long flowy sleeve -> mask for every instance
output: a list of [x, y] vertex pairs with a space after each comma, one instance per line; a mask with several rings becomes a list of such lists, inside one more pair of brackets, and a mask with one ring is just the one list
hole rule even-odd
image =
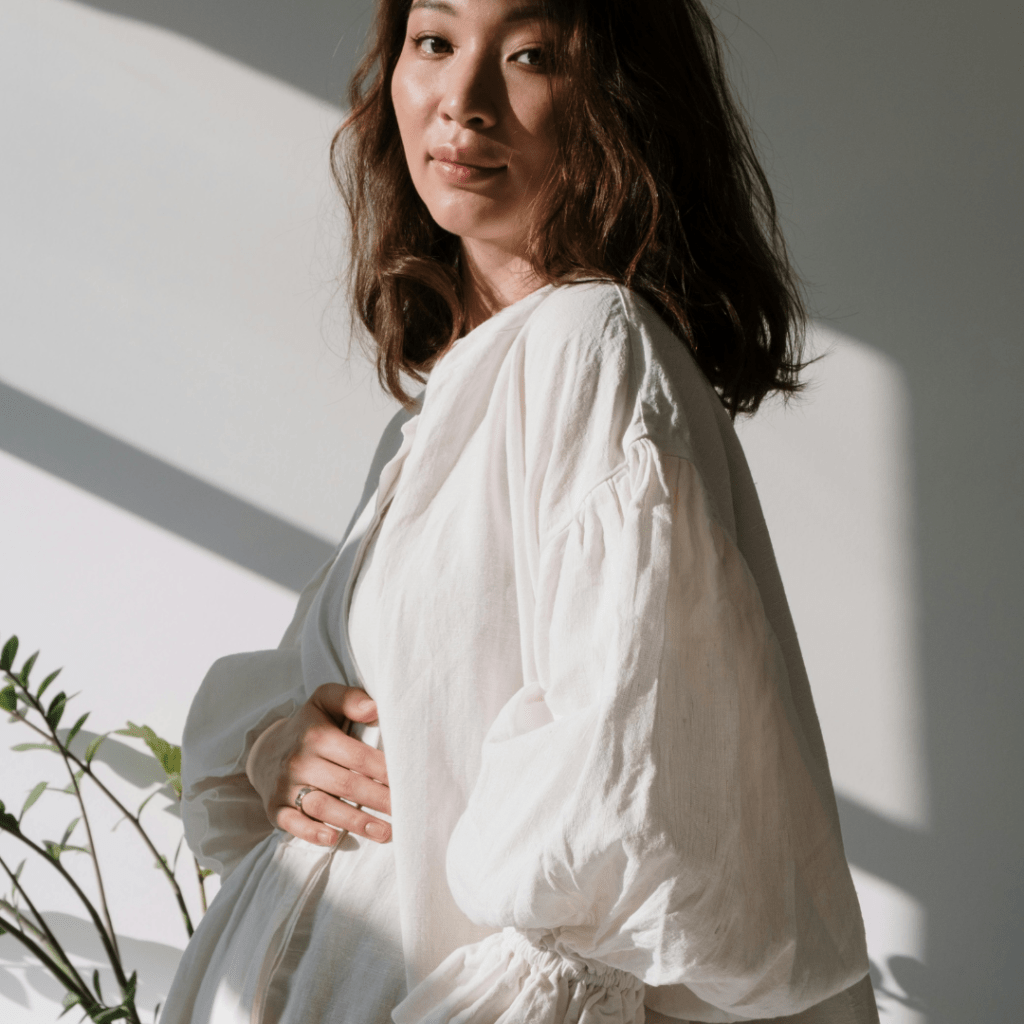
[[816, 766], [793, 703], [785, 660], [749, 567], [719, 515], [694, 464], [640, 436], [625, 445], [620, 467], [582, 496], [570, 521], [541, 537], [532, 573], [531, 666], [523, 687], [494, 720], [483, 747], [479, 777], [448, 846], [447, 879], [457, 904], [470, 920], [495, 932], [475, 945], [458, 948], [395, 1011], [396, 1024], [587, 1024], [643, 1021], [645, 1000], [687, 1020], [727, 1021], [792, 1015], [853, 985], [867, 970], [863, 928], [842, 846], [831, 787]]
[[400, 410], [385, 429], [374, 453], [364, 489], [340, 545], [299, 594], [296, 610], [277, 649], [231, 655], [215, 661], [202, 682], [189, 711], [182, 742], [182, 815], [186, 840], [201, 865], [226, 877], [252, 849], [273, 832], [261, 801], [245, 773], [246, 760], [257, 737], [274, 722], [293, 713], [321, 682], [347, 681], [343, 668], [327, 655], [328, 639], [306, 652], [308, 664], [303, 668], [302, 634], [307, 618], [330, 611], [321, 604], [325, 582], [331, 572], [347, 571], [358, 540], [356, 526], [371, 502], [383, 470], [399, 450], [411, 412]]
[[256, 738], [272, 723], [291, 714], [305, 699], [298, 633], [328, 566], [324, 566], [300, 596], [295, 614], [278, 649], [230, 655], [217, 660], [209, 669], [190, 707], [182, 739], [182, 815], [185, 837], [200, 864], [226, 878], [248, 853], [273, 831], [260, 799], [245, 773], [246, 760]]

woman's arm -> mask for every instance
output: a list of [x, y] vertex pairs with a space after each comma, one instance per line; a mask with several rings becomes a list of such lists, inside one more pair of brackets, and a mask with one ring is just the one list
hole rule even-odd
[[182, 739], [182, 817], [186, 839], [201, 865], [226, 877], [257, 844], [273, 832], [259, 797], [245, 775], [245, 762], [255, 741], [271, 724], [290, 715], [305, 700], [299, 652], [294, 647], [232, 655], [217, 660], [207, 673], [190, 707]]
[[787, 668], [750, 571], [734, 542], [718, 523], [695, 466], [641, 439], [629, 446], [622, 469], [587, 495], [570, 524], [544, 540], [539, 556], [533, 631], [538, 675], [501, 711], [484, 744], [480, 775], [448, 848], [448, 882], [459, 906], [473, 922], [496, 930], [488, 940], [456, 951], [394, 1013], [397, 1024], [432, 1024], [458, 1016], [468, 1024], [493, 1024], [493, 1020], [554, 1024], [586, 1020], [584, 1004], [610, 1021], [633, 1021], [642, 1011], [645, 987], [679, 986], [693, 993], [694, 1020], [729, 1021], [793, 1015], [852, 985], [868, 971], [863, 929], [831, 801], [793, 711]]

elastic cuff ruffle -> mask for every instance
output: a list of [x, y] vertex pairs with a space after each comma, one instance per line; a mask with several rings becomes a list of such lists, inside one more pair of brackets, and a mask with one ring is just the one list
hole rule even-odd
[[644, 987], [642, 982], [634, 975], [601, 963], [550, 948], [544, 941], [534, 942], [525, 934], [513, 928], [506, 928], [500, 933], [503, 946], [529, 963], [536, 969], [548, 975], [562, 977], [571, 982], [610, 989], [642, 992]]
[[510, 927], [473, 945], [458, 948], [393, 1011], [394, 1024], [642, 1024], [645, 987], [641, 981], [631, 974], [595, 962], [558, 952]]

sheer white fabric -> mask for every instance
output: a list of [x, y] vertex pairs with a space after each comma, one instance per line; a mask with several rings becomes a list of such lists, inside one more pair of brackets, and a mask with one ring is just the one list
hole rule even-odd
[[[185, 819], [188, 839], [202, 860], [228, 876], [186, 956], [163, 1021], [395, 1021], [399, 1024], [641, 1024], [645, 1009], [693, 1022], [762, 1019], [808, 1011], [807, 1021], [874, 1021], [861, 916], [844, 857], [825, 755], [794, 632], [750, 476], [728, 417], [684, 347], [643, 301], [611, 284], [594, 282], [536, 291], [459, 341], [430, 376], [419, 415], [405, 422], [403, 442], [339, 554], [305, 594], [282, 651], [227, 658], [211, 670], [190, 717], [184, 744]], [[268, 833], [240, 767], [255, 734], [327, 680], [364, 685], [377, 702], [393, 797], [394, 842], [385, 848], [347, 836], [329, 853]]]

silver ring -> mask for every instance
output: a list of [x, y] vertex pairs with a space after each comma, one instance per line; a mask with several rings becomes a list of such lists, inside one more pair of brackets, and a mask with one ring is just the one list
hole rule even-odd
[[308, 812], [305, 812], [302, 806], [302, 801], [309, 793], [317, 791], [316, 787], [308, 786], [303, 786], [296, 795], [294, 802], [295, 805], [300, 811], [308, 816]]

